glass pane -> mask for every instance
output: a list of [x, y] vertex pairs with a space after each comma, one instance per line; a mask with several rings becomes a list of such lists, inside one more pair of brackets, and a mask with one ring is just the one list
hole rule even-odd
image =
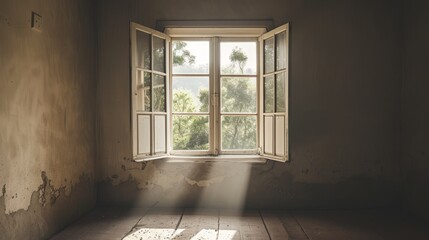
[[276, 70], [279, 70], [284, 69], [287, 67], [286, 64], [286, 53], [287, 55], [286, 46], [286, 32], [282, 32], [276, 35]]
[[155, 141], [155, 153], [165, 153], [166, 151], [166, 116], [164, 115], [155, 115], [154, 119], [155, 125], [155, 130], [154, 128], [155, 137], [154, 135]]
[[161, 38], [154, 36], [153, 39], [153, 62], [154, 60], [153, 70], [165, 73], [165, 40]]
[[275, 136], [275, 155], [280, 156], [284, 156], [285, 154], [285, 117], [283, 116], [276, 116], [275, 121], [275, 126], [276, 131]]
[[151, 137], [150, 132], [150, 124], [151, 120], [149, 115], [139, 115], [137, 116], [138, 120], [137, 122], [138, 134], [137, 138], [138, 144], [138, 154], [149, 154], [150, 152], [150, 141]]
[[276, 104], [276, 112], [285, 112], [285, 88], [285, 72], [278, 74], [276, 74], [276, 96], [275, 100]]
[[136, 33], [137, 56], [137, 67], [138, 67], [142, 68], [151, 70], [151, 58], [150, 54], [151, 44], [151, 35], [147, 33], [137, 30]]
[[256, 83], [256, 78], [252, 78], [236, 77], [232, 78], [226, 77], [221, 79], [221, 111], [224, 112], [250, 113], [256, 113], [257, 104]]
[[139, 71], [137, 71], [137, 82], [136, 86], [137, 96], [136, 110], [139, 111], [143, 111], [150, 112], [151, 110], [151, 74], [147, 72]]
[[256, 75], [257, 59], [256, 55], [257, 53], [256, 46], [256, 42], [221, 42], [220, 45], [221, 70], [221, 74], [237, 74]]
[[165, 98], [166, 94], [165, 93], [165, 76], [159, 75], [157, 74], [153, 74], [153, 99], [154, 103], [153, 108], [155, 112], [164, 112], [166, 111], [165, 102]]
[[265, 40], [264, 41], [264, 73], [267, 73], [274, 72], [274, 37], [272, 37]]
[[264, 153], [273, 154], [273, 133], [274, 135], [273, 126], [273, 117], [271, 116], [267, 116], [265, 117], [264, 118]]
[[209, 106], [209, 77], [173, 77], [172, 83], [173, 95], [173, 112], [208, 112]]
[[178, 74], [182, 73], [191, 74], [208, 74], [209, 70], [210, 48], [209, 41], [172, 41], [173, 57], [173, 74]]
[[264, 78], [264, 112], [267, 113], [274, 112], [274, 77], [272, 74], [271, 76], [265, 77]]
[[209, 150], [209, 116], [179, 116], [175, 115], [173, 118], [173, 150]]
[[256, 149], [256, 116], [222, 116], [222, 124], [221, 128], [222, 134], [222, 150], [237, 149]]

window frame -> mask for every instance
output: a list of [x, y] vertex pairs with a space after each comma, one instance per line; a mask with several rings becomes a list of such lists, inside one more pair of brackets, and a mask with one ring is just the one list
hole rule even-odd
[[[210, 129], [209, 140], [209, 150], [178, 150], [170, 149], [170, 156], [208, 156], [231, 155], [258, 155], [259, 141], [259, 86], [258, 81], [260, 72], [258, 60], [259, 58], [259, 44], [258, 37], [251, 37], [247, 36], [243, 37], [238, 36], [232, 37], [228, 35], [227, 37], [218, 36], [206, 37], [171, 37], [171, 43], [175, 41], [199, 41], [204, 40], [209, 41], [210, 50], [209, 67], [209, 74], [174, 74], [172, 70], [173, 64], [170, 64], [170, 86], [173, 86], [173, 78], [176, 76], [208, 76], [209, 78], [209, 116], [209, 125]], [[256, 90], [256, 109], [255, 113], [222, 113], [221, 108], [221, 78], [224, 76], [229, 77], [248, 77], [255, 78]], [[257, 60], [256, 67], [256, 74], [248, 75], [243, 75], [237, 74], [231, 75], [221, 74], [220, 46], [222, 42], [255, 42], [255, 52]], [[256, 120], [256, 124], [255, 149], [240, 149], [236, 150], [222, 149], [222, 126], [221, 120], [222, 116], [254, 116]], [[173, 146], [173, 120], [170, 123], [170, 146]], [[174, 113], [172, 109], [170, 116], [170, 120], [175, 115], [180, 115], [180, 113]], [[170, 87], [170, 99], [173, 100], [173, 89]], [[195, 113], [185, 114], [198, 116], [206, 114]], [[173, 54], [172, 44], [170, 45], [170, 54]]]
[[[170, 50], [169, 46], [172, 39], [168, 35], [144, 26], [131, 22], [130, 25], [130, 47], [131, 55], [130, 53], [131, 77], [131, 125], [132, 147], [133, 159], [137, 160], [140, 159], [144, 159], [148, 160], [153, 159], [163, 158], [167, 156], [170, 148], [168, 140], [170, 137], [168, 128], [170, 107], [170, 99], [168, 94], [166, 94], [169, 88], [169, 78], [170, 72], [169, 65]], [[151, 107], [150, 111], [137, 111], [137, 102], [135, 99], [138, 94], [137, 91], [137, 75], [139, 70], [143, 73], [147, 72], [151, 74], [151, 93], [150, 100]], [[137, 45], [136, 41], [137, 35], [137, 31], [140, 31], [150, 35], [150, 69], [148, 69], [137, 67]], [[153, 109], [153, 74], [157, 74], [165, 77], [165, 112], [158, 112]], [[140, 153], [139, 150], [139, 125], [138, 127], [139, 116], [150, 116], [149, 128], [150, 140], [148, 153]], [[165, 40], [165, 50], [164, 55], [165, 73], [154, 70], [153, 55], [153, 38], [154, 36]], [[156, 151], [155, 142], [155, 118], [160, 115], [165, 116], [165, 152], [161, 153]]]
[[[218, 61], [217, 64], [218, 68], [216, 70], [218, 75], [216, 80], [215, 78], [214, 81], [217, 87], [216, 89], [218, 96], [218, 108], [217, 121], [219, 122], [218, 127], [218, 139], [219, 155], [258, 155], [259, 139], [259, 117], [260, 111], [259, 104], [260, 92], [260, 88], [258, 82], [259, 77], [260, 73], [260, 67], [258, 61], [260, 57], [259, 52], [259, 42], [258, 37], [251, 37], [247, 36], [243, 37], [234, 37], [228, 36], [226, 37], [218, 37], [217, 47], [218, 47], [216, 52]], [[244, 77], [255, 78], [256, 84], [256, 109], [255, 113], [222, 113], [221, 94], [222, 80], [220, 79], [224, 76], [225, 77]], [[256, 74], [252, 75], [244, 75], [234, 74], [230, 75], [221, 73], [220, 48], [222, 42], [255, 42], [256, 46], [255, 52], [257, 61], [256, 64]], [[256, 116], [256, 124], [255, 149], [242, 149], [236, 150], [232, 149], [222, 150], [222, 115], [227, 116]]]
[[[132, 22], [130, 26], [131, 76], [132, 83], [131, 90], [131, 116], [132, 148], [134, 161], [143, 161], [159, 159], [179, 159], [189, 158], [194, 160], [199, 159], [218, 159], [222, 160], [244, 158], [255, 159], [258, 155], [262, 158], [284, 162], [289, 160], [289, 123], [288, 119], [289, 103], [289, 27], [288, 23], [263, 34], [254, 35], [258, 30], [246, 32], [241, 31], [236, 36], [233, 30], [226, 29], [225, 36], [210, 36], [210, 29], [220, 29], [209, 27], [200, 29], [199, 33], [206, 31], [204, 36], [199, 36], [194, 35], [184, 36], [182, 31], [180, 37], [171, 36]], [[209, 105], [210, 137], [209, 135], [210, 146], [208, 151], [192, 150], [173, 150], [173, 139], [172, 84], [173, 79], [172, 68], [172, 40], [187, 39], [191, 40], [204, 39], [210, 39], [209, 88]], [[248, 114], [256, 117], [256, 150], [247, 151], [221, 150], [221, 101], [220, 97], [221, 91], [220, 50], [221, 42], [235, 41], [243, 43], [246, 39], [256, 42], [257, 69], [256, 78], [256, 103], [257, 109], [255, 114]], [[158, 74], [153, 69], [153, 36], [162, 38], [166, 40], [165, 55], [165, 112], [153, 112], [153, 106], [151, 112], [142, 114], [151, 116], [150, 128], [150, 154], [142, 155], [137, 154], [138, 140], [137, 116], [142, 113], [137, 113], [134, 98], [136, 91], [136, 42], [136, 33], [138, 29], [151, 35], [151, 92], [153, 85], [153, 74]], [[284, 31], [286, 35], [285, 40], [286, 57], [284, 74], [284, 91], [285, 113], [273, 113], [273, 120], [279, 115], [284, 115], [284, 156], [276, 156], [275, 147], [276, 141], [275, 130], [273, 130], [273, 154], [264, 153], [265, 145], [264, 118], [265, 114], [264, 109], [264, 72], [264, 40], [274, 36]], [[165, 115], [165, 141], [166, 153], [156, 153], [154, 137], [155, 127], [154, 118], [160, 114]], [[153, 93], [151, 93], [151, 106], [153, 103]], [[274, 65], [276, 66], [277, 57], [274, 57]], [[275, 71], [271, 75], [276, 76], [279, 72]], [[277, 46], [274, 40], [274, 53]], [[277, 80], [274, 76], [274, 85]], [[234, 29], [247, 29], [234, 27]], [[193, 74], [185, 74], [189, 77]], [[244, 112], [244, 116], [249, 115]]]
[[[259, 66], [262, 67], [259, 81], [262, 97], [259, 99], [260, 103], [260, 127], [261, 131], [260, 140], [260, 155], [267, 159], [283, 162], [289, 161], [289, 100], [289, 49], [289, 23], [286, 23], [260, 36], [259, 40], [260, 50]], [[274, 103], [274, 111], [271, 113], [265, 113], [264, 108], [265, 95], [264, 88], [264, 77], [269, 76], [274, 76], [274, 86], [276, 83], [276, 75], [285, 72], [285, 92], [284, 90], [285, 98], [285, 112], [275, 112], [276, 106]], [[277, 48], [276, 41], [276, 35], [285, 31], [285, 51], [286, 49], [285, 69], [277, 71], [277, 66], [276, 52]], [[274, 71], [266, 74], [265, 69], [264, 40], [271, 38], [272, 36], [274, 40]], [[284, 116], [284, 156], [278, 156], [276, 150], [276, 139], [277, 135], [276, 128], [276, 116]], [[266, 153], [265, 150], [266, 145], [264, 137], [266, 136], [265, 131], [265, 116], [272, 116], [273, 120], [272, 129], [273, 127], [272, 140], [272, 153]], [[274, 98], [276, 101], [276, 94], [274, 91]]]
[[[212, 105], [212, 95], [213, 89], [211, 85], [213, 81], [214, 64], [213, 59], [214, 55], [213, 52], [212, 41], [210, 37], [171, 37], [170, 52], [170, 62], [169, 66], [170, 70], [170, 83], [169, 96], [171, 100], [170, 104], [171, 106], [171, 110], [169, 114], [171, 119], [170, 123], [170, 138], [168, 139], [170, 146], [170, 156], [207, 156], [212, 154], [214, 147], [212, 138], [214, 138], [213, 129], [214, 120], [213, 111], [211, 111]], [[180, 113], [174, 113], [172, 108], [173, 94], [173, 76], [194, 77], [209, 77], [209, 104], [210, 108], [208, 113], [201, 113], [197, 112], [193, 113], [187, 113], [182, 115], [204, 116], [209, 116], [209, 150], [173, 150], [173, 139], [174, 141], [173, 132], [173, 115], [181, 115]], [[173, 61], [172, 57], [173, 51], [172, 47], [175, 40], [190, 41], [209, 41], [209, 74], [173, 74]]]

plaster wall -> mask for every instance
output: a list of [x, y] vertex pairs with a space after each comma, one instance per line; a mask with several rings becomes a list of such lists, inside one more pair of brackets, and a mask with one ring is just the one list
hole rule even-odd
[[[104, 0], [98, 2], [98, 113], [97, 139], [98, 143], [98, 202], [106, 204], [149, 206], [153, 205], [174, 207], [181, 206], [292, 208], [343, 208], [389, 206], [399, 205], [401, 201], [399, 171], [400, 138], [398, 131], [400, 126], [401, 56], [401, 1], [271, 0], [262, 1], [256, 0], [208, 0], [148, 1], [128, 0], [122, 1]], [[290, 21], [290, 163], [277, 163], [270, 161], [264, 164], [220, 163], [169, 163], [162, 160], [145, 163], [133, 163], [131, 158], [130, 103], [129, 22], [133, 21], [152, 28], [156, 27], [157, 20], [205, 20], [209, 19], [230, 20], [271, 19], [276, 27]]]
[[[94, 2], [81, 0], [77, 1], [33, 0], [18, 1], [10, 0], [0, 0], [0, 188], [0, 239], [45, 239], [90, 209], [95, 203], [94, 167], [95, 163], [95, 16]], [[42, 31], [37, 31], [30, 28], [32, 10], [42, 16]]]
[[402, 131], [402, 164], [404, 180], [404, 207], [413, 213], [429, 221], [429, 173], [429, 137], [429, 96], [428, 92], [429, 86], [429, 49], [428, 45], [429, 39], [429, 2], [422, 0], [404, 2], [404, 38], [405, 42], [404, 61], [404, 71], [402, 101], [403, 114]]

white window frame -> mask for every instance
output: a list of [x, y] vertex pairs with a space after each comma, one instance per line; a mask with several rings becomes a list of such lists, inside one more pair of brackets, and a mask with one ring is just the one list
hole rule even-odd
[[[216, 56], [217, 61], [216, 63], [218, 67], [216, 70], [217, 76], [214, 80], [217, 93], [218, 106], [217, 111], [216, 119], [219, 123], [217, 127], [218, 127], [218, 142], [219, 154], [232, 155], [258, 155], [259, 139], [259, 103], [260, 89], [258, 84], [260, 71], [258, 62], [256, 65], [256, 74], [250, 75], [246, 75], [234, 74], [232, 75], [222, 74], [220, 70], [220, 44], [223, 42], [255, 42], [256, 46], [256, 58], [259, 59], [259, 48], [258, 37], [226, 37], [218, 37]], [[246, 77], [255, 78], [256, 82], [256, 113], [222, 113], [222, 107], [220, 99], [221, 93], [221, 77]], [[221, 119], [222, 116], [256, 116], [256, 134], [255, 139], [256, 145], [255, 149], [223, 150], [221, 148], [222, 144]], [[248, 35], [242, 31], [245, 30], [241, 30], [243, 35]]]
[[[260, 79], [259, 81], [261, 92], [264, 92], [264, 76], [275, 76], [280, 73], [285, 73], [285, 89], [284, 93], [285, 101], [285, 112], [279, 113], [275, 112], [271, 113], [264, 113], [264, 93], [261, 93], [260, 102], [260, 149], [260, 155], [267, 159], [285, 162], [289, 160], [289, 110], [289, 24], [287, 23], [271, 31], [264, 34], [259, 38], [260, 50], [260, 58], [259, 58], [261, 69]], [[286, 55], [285, 64], [286, 68], [278, 71], [276, 68], [276, 39], [276, 35], [283, 32], [286, 33], [285, 43]], [[265, 74], [264, 57], [264, 40], [271, 38], [274, 37], [274, 66], [275, 70], [271, 73]], [[268, 144], [264, 141], [265, 133], [265, 121], [264, 116], [273, 117], [271, 144], [272, 154], [265, 151]], [[277, 118], [284, 117], [283, 131], [277, 131], [276, 126]], [[277, 153], [276, 146], [277, 140], [283, 141], [284, 153]], [[276, 78], [274, 78], [274, 85], [276, 82]], [[280, 135], [278, 139], [278, 134], [284, 134]]]
[[[169, 54], [170, 37], [167, 35], [158, 31], [151, 29], [135, 23], [131, 23], [130, 25], [131, 49], [130, 59], [131, 67], [131, 123], [133, 157], [134, 160], [142, 159], [147, 160], [162, 158], [165, 158], [168, 154], [170, 148], [168, 139], [170, 138], [168, 124], [170, 121], [169, 117], [170, 107], [170, 102], [169, 93], [165, 97], [165, 112], [155, 112], [153, 108], [153, 80], [151, 76], [151, 111], [137, 111], [137, 104], [136, 100], [137, 92], [137, 71], [148, 72], [152, 77], [154, 73], [165, 77], [165, 92], [168, 93], [169, 86], [169, 60], [170, 52]], [[151, 44], [150, 48], [151, 60], [151, 69], [146, 69], [137, 67], [137, 48], [136, 41], [137, 31], [143, 32], [151, 36]], [[150, 137], [149, 152], [145, 153], [139, 153], [139, 140], [138, 135], [139, 131], [138, 124], [138, 118], [140, 115], [145, 116], [150, 116], [150, 131], [149, 133]], [[165, 40], [165, 73], [153, 70], [153, 38], [154, 36]], [[160, 115], [165, 116], [165, 126], [164, 130], [165, 134], [165, 152], [159, 152], [155, 147], [155, 118]]]
[[[256, 28], [166, 28], [165, 34], [131, 22], [131, 52], [132, 108], [132, 129], [133, 155], [135, 161], [143, 161], [164, 158], [181, 159], [185, 158], [194, 159], [216, 159], [223, 160], [243, 158], [251, 159], [259, 156], [268, 159], [284, 162], [289, 160], [288, 101], [288, 81], [289, 67], [288, 63], [289, 31], [289, 24], [283, 25], [269, 32], [265, 33], [264, 29]], [[208, 151], [190, 150], [172, 150], [172, 113], [171, 105], [172, 97], [172, 61], [171, 57], [172, 47], [171, 41], [176, 39], [183, 40], [197, 40], [198, 38], [211, 39], [210, 42], [210, 68], [209, 72], [210, 82], [209, 92], [210, 96], [209, 101], [209, 105], [211, 109], [209, 112], [210, 130], [210, 146]], [[220, 84], [220, 42], [229, 40], [236, 41], [248, 41], [251, 39], [257, 41], [257, 57], [259, 61], [256, 78], [257, 84], [257, 134], [256, 138], [257, 146], [257, 150], [250, 150], [236, 151], [234, 150], [220, 151], [221, 143], [221, 129]], [[138, 140], [137, 131], [137, 115], [134, 100], [134, 95], [136, 92], [136, 66], [135, 62], [136, 44], [136, 29], [166, 39], [166, 116], [167, 125], [165, 130], [166, 138], [166, 153], [155, 153], [153, 132], [155, 131], [153, 123], [151, 126], [151, 153], [145, 155], [137, 154], [137, 144]], [[263, 48], [264, 40], [276, 35], [281, 32], [286, 32], [286, 69], [278, 72], [285, 72], [285, 107], [286, 109], [284, 113], [271, 113], [274, 119], [278, 116], [284, 116], [284, 132], [277, 135], [274, 122], [271, 141], [273, 153], [268, 153], [264, 150], [270, 142], [264, 142], [265, 129], [264, 126], [264, 116], [271, 115], [264, 112], [264, 87], [263, 83], [264, 79], [264, 50]], [[284, 154], [276, 154], [275, 146], [278, 139], [284, 142]], [[157, 113], [147, 113], [152, 115], [152, 123], [154, 117]], [[227, 157], [232, 154], [237, 154], [233, 157]], [[218, 68], [214, 69], [216, 65]]]
[[[241, 75], [237, 74], [231, 75], [222, 75], [220, 69], [220, 44], [223, 42], [255, 42], [256, 46], [255, 52], [258, 60], [259, 56], [259, 46], [257, 37], [249, 37], [247, 32], [246, 37], [229, 37], [216, 36], [208, 37], [171, 37], [171, 41], [208, 41], [210, 46], [209, 73], [207, 74], [174, 74], [170, 67], [170, 86], [173, 86], [173, 78], [176, 76], [181, 77], [183, 76], [188, 77], [192, 76], [205, 77], [209, 77], [209, 95], [210, 93], [209, 104], [210, 108], [208, 113], [209, 119], [210, 134], [209, 135], [209, 150], [170, 150], [170, 155], [183, 156], [200, 156], [237, 155], [258, 155], [259, 137], [259, 84], [257, 84], [259, 80], [259, 64], [257, 63], [257, 70], [256, 74], [250, 75]], [[220, 99], [221, 93], [221, 77], [229, 77], [250, 77], [255, 78], [257, 87], [256, 92], [257, 92], [256, 103], [257, 109], [255, 113], [221, 113], [221, 103]], [[255, 149], [222, 150], [221, 123], [221, 116], [255, 116], [257, 129], [255, 139], [256, 144]], [[174, 113], [173, 110], [170, 114], [170, 119], [173, 119], [173, 115], [189, 115], [198, 116], [205, 115], [207, 114], [198, 112], [192, 113]], [[173, 136], [173, 123], [171, 120], [170, 125], [170, 136]], [[170, 89], [170, 99], [173, 99], [172, 89]], [[170, 138], [170, 146], [173, 146], [173, 138]], [[171, 48], [169, 52], [173, 52]]]
[[[169, 115], [170, 115], [170, 136], [171, 136], [169, 140], [171, 148], [170, 151], [170, 155], [181, 156], [205, 156], [214, 155], [213, 153], [215, 148], [214, 141], [215, 134], [213, 133], [213, 129], [215, 120], [213, 111], [212, 106], [213, 101], [212, 96], [214, 93], [212, 83], [213, 85], [214, 71], [214, 62], [213, 43], [211, 37], [187, 37], [185, 36], [177, 38], [170, 35], [172, 42], [176, 40], [187, 41], [209, 41], [209, 49], [210, 53], [209, 66], [209, 73], [205, 74], [173, 74], [172, 67], [173, 67], [172, 58], [170, 64], [170, 86], [173, 86], [173, 76], [184, 77], [209, 77], [209, 104], [210, 108], [208, 113], [193, 112], [191, 113], [174, 113], [172, 109]], [[173, 150], [173, 115], [205, 116], [208, 115], [209, 119], [209, 129], [210, 127], [209, 136], [209, 150]], [[172, 88], [170, 88], [169, 95], [172, 102], [173, 96]], [[170, 53], [172, 53], [172, 43], [170, 46]]]

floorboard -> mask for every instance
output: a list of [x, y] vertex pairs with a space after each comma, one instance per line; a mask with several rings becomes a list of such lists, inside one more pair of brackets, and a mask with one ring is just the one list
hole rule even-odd
[[219, 214], [219, 210], [191, 210], [187, 209], [183, 214], [183, 216], [171, 240], [186, 240], [193, 239], [216, 240], [218, 234]]
[[235, 212], [225, 211], [220, 211], [219, 226], [219, 239], [236, 240], [268, 240], [270, 239], [266, 229], [260, 215], [258, 211], [246, 211], [240, 215]]
[[261, 211], [261, 216], [268, 232], [271, 240], [290, 240], [289, 236], [284, 227], [282, 221], [281, 221], [277, 212], [269, 211]]
[[403, 218], [399, 211], [394, 209], [386, 210], [350, 210], [302, 211], [255, 211], [233, 212], [228, 210], [156, 209], [99, 208], [53, 237], [54, 240], [148, 240], [267, 240], [364, 240], [401, 240], [405, 239], [420, 240], [429, 240], [429, 228], [422, 223]]
[[174, 234], [183, 214], [183, 210], [179, 209], [153, 209], [150, 211], [141, 218], [123, 240], [140, 240], [142, 239], [147, 240], [170, 239]]
[[73, 240], [77, 239], [82, 240], [94, 240], [98, 239], [109, 240], [115, 240], [122, 239], [147, 211], [147, 209], [139, 208], [122, 208], [102, 207], [93, 211], [84, 218], [52, 237], [51, 240]]

